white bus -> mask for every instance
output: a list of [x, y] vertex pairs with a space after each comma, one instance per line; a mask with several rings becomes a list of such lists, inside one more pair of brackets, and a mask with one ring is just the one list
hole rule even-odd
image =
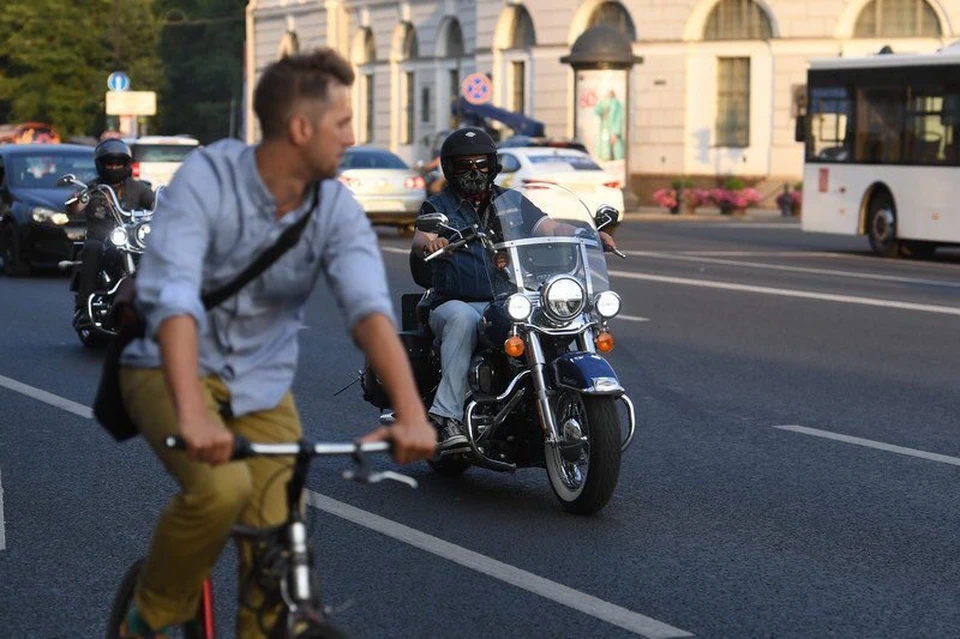
[[811, 61], [808, 73], [806, 111], [797, 121], [797, 140], [805, 142], [802, 227], [804, 231], [867, 236], [874, 251], [883, 256], [929, 257], [938, 245], [960, 243], [960, 62], [960, 46], [953, 45], [931, 55], [881, 54], [863, 58], [836, 58]]

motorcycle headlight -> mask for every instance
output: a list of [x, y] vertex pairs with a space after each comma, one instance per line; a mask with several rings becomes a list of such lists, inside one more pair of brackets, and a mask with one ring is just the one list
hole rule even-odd
[[594, 307], [599, 315], [605, 319], [610, 319], [618, 315], [621, 309], [621, 299], [619, 295], [612, 291], [603, 291], [597, 295], [594, 301]]
[[114, 245], [119, 247], [127, 244], [128, 240], [128, 234], [125, 228], [117, 227], [111, 231], [109, 238]]
[[513, 321], [518, 322], [524, 321], [528, 319], [532, 311], [532, 303], [525, 294], [517, 293], [508, 297], [506, 301], [505, 307], [508, 315]]
[[61, 226], [67, 224], [69, 220], [66, 214], [44, 207], [35, 207], [32, 212], [32, 219], [38, 223], [44, 223], [49, 222]]
[[147, 238], [151, 232], [151, 228], [149, 223], [145, 222], [139, 225], [136, 230], [136, 238], [140, 245], [145, 246]]
[[544, 308], [548, 315], [557, 320], [564, 321], [572, 320], [583, 311], [586, 300], [585, 291], [578, 281], [569, 277], [558, 277], [547, 283], [543, 289], [542, 298]]

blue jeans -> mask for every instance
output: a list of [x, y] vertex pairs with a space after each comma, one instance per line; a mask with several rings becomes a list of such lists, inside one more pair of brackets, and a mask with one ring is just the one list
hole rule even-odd
[[441, 356], [442, 378], [432, 405], [429, 412], [434, 416], [455, 419], [462, 422], [467, 394], [467, 376], [470, 364], [477, 342], [479, 320], [487, 306], [488, 302], [465, 302], [458, 300], [451, 300], [440, 305], [430, 313], [429, 320], [430, 328], [441, 341]]

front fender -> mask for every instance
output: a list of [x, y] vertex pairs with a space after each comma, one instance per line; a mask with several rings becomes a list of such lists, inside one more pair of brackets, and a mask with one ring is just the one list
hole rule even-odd
[[549, 371], [553, 382], [557, 387], [570, 389], [584, 394], [610, 396], [618, 397], [624, 395], [625, 391], [611, 365], [605, 359], [594, 353], [584, 352], [562, 354], [550, 364]]

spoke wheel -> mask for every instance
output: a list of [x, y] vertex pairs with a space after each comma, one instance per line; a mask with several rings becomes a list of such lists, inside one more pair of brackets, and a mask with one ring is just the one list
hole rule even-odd
[[[110, 614], [106, 632], [107, 639], [123, 639], [125, 635], [122, 632], [126, 618], [133, 603], [135, 587], [143, 564], [143, 560], [137, 560], [129, 569], [122, 581], [117, 591]], [[192, 621], [168, 630], [163, 636], [172, 639], [207, 639], [202, 624]]]
[[615, 398], [608, 397], [586, 397], [570, 390], [559, 394], [555, 417], [562, 441], [560, 446], [545, 445], [546, 466], [552, 489], [565, 510], [579, 514], [591, 514], [600, 510], [609, 500], [618, 482], [620, 465], [620, 427]]

